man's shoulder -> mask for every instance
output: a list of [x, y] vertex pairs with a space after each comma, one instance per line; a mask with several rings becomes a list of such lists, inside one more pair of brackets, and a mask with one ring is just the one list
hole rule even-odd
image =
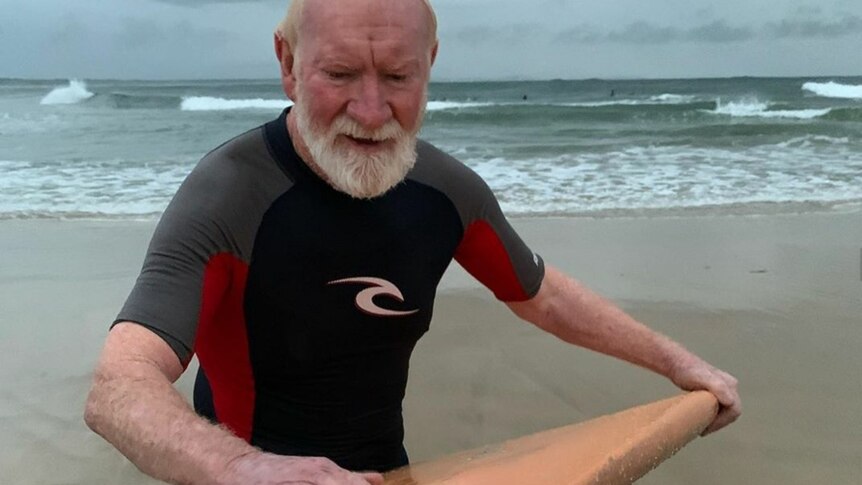
[[423, 139], [417, 139], [416, 149], [417, 153], [417, 165], [430, 165], [433, 169], [469, 170], [462, 162], [443, 150]]
[[[262, 128], [258, 127], [232, 138], [205, 155], [187, 177], [176, 194], [172, 206], [181, 207], [198, 216], [205, 216], [227, 212], [242, 208], [250, 210], [249, 205], [269, 204], [280, 194], [289, 188], [291, 184], [271, 154]], [[254, 207], [259, 210], [265, 210], [266, 206]]]
[[228, 161], [232, 162], [254, 160], [262, 158], [271, 158], [270, 151], [266, 140], [263, 126], [258, 126], [226, 141], [212, 150], [203, 157], [201, 163], [218, 163]]
[[234, 137], [223, 143], [205, 155], [190, 174], [189, 179], [202, 181], [215, 187], [232, 187], [237, 188], [246, 183], [254, 185], [262, 181], [274, 179], [279, 180], [285, 177], [272, 153], [262, 125]]
[[417, 161], [415, 167], [407, 177], [418, 182], [433, 186], [446, 192], [463, 192], [478, 188], [486, 191], [487, 186], [482, 178], [468, 166], [450, 154], [424, 140], [417, 140]]
[[471, 221], [487, 207], [496, 206], [496, 200], [491, 190], [482, 178], [468, 166], [449, 154], [426, 141], [420, 140], [417, 144], [417, 161], [415, 166], [408, 176], [409, 180], [428, 186], [445, 195], [454, 205], [461, 216], [463, 222]]

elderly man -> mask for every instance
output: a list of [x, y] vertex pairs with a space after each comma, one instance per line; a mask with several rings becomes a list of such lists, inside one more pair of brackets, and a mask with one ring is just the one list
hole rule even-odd
[[[411, 349], [429, 326], [437, 283], [453, 257], [520, 317], [566, 341], [612, 355], [663, 374], [683, 389], [707, 389], [716, 395], [723, 407], [710, 432], [731, 423], [741, 413], [735, 379], [642, 325], [550, 266], [546, 267], [508, 225], [489, 189], [475, 173], [415, 136], [421, 127], [430, 71], [437, 52], [436, 21], [430, 5], [424, 0], [294, 0], [274, 39], [284, 91], [296, 104], [275, 120], [235, 138], [208, 154], [189, 176], [166, 211], [153, 238], [140, 277], [107, 338], [87, 404], [85, 421], [146, 473], [168, 482], [186, 484], [374, 484], [383, 481], [378, 473], [405, 464], [401, 410]], [[195, 353], [201, 365], [195, 390], [195, 413], [172, 386]]]

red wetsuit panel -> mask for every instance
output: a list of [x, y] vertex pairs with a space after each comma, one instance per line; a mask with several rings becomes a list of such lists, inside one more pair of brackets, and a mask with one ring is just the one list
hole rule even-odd
[[208, 378], [212, 391], [213, 403], [218, 421], [227, 426], [233, 433], [247, 441], [251, 441], [255, 399], [254, 380], [250, 361], [248, 340], [243, 305], [248, 269], [247, 265], [230, 254], [224, 253], [213, 256], [205, 268], [201, 310], [198, 334], [195, 344], [195, 351]]
[[523, 301], [529, 299], [518, 278], [507, 251], [502, 242], [492, 227], [486, 221], [480, 220], [474, 222], [467, 227], [462, 241], [455, 254], [455, 258], [467, 271], [488, 288], [492, 290], [497, 298], [502, 301]]

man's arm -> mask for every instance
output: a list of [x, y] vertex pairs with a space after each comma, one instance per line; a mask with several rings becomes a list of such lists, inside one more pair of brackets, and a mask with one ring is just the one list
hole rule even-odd
[[382, 483], [382, 477], [377, 473], [359, 474], [345, 471], [326, 458], [283, 457], [262, 452], [226, 430], [198, 416], [172, 385], [184, 370], [176, 355], [162, 339], [145, 327], [132, 323], [120, 323], [110, 331], [94, 375], [93, 385], [87, 400], [85, 418], [87, 425], [112, 444], [143, 472], [158, 479], [176, 484], [233, 484], [252, 485], [300, 483], [311, 484], [347, 484], [364, 485]]
[[538, 294], [529, 301], [506, 303], [516, 315], [567, 342], [622, 359], [666, 376], [679, 387], [685, 390], [707, 390], [715, 395], [721, 406], [718, 416], [703, 434], [709, 434], [735, 421], [741, 413], [741, 404], [737, 389], [737, 381], [733, 376], [710, 365], [684, 348], [679, 344], [639, 323], [620, 309], [553, 267], [548, 266]]

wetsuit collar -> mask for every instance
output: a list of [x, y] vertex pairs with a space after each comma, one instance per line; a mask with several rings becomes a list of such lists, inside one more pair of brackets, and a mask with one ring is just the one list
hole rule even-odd
[[312, 182], [323, 184], [331, 188], [329, 184], [313, 171], [299, 155], [296, 151], [287, 128], [287, 117], [291, 108], [289, 107], [282, 112], [278, 118], [269, 122], [264, 125], [265, 136], [272, 150], [274, 156], [279, 164], [289, 175], [294, 180], [300, 179]]

